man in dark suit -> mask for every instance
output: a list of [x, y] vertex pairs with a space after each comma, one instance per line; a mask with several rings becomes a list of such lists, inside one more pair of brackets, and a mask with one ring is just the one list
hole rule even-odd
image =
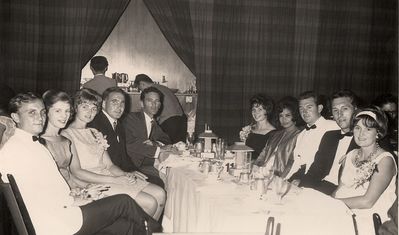
[[357, 147], [351, 131], [351, 123], [352, 117], [357, 107], [357, 99], [354, 93], [349, 90], [343, 90], [337, 92], [332, 95], [331, 102], [333, 118], [341, 129], [326, 132], [322, 138], [318, 150], [315, 155], [315, 159], [308, 171], [302, 178], [300, 182], [300, 186], [309, 187], [313, 188], [329, 195], [333, 193], [337, 187], [340, 164], [339, 163], [340, 159], [347, 153]]
[[125, 131], [119, 120], [124, 112], [125, 108], [125, 101], [126, 99], [125, 94], [119, 87], [111, 87], [104, 91], [103, 96], [102, 111], [98, 113], [92, 122], [87, 125], [96, 129], [105, 134], [109, 146], [107, 150], [113, 163], [119, 167], [124, 171], [128, 172], [132, 172], [137, 176], [146, 179], [151, 183], [153, 183], [163, 188], [164, 187], [164, 183], [159, 177], [151, 175], [145, 175], [139, 172], [139, 169], [129, 157], [126, 151], [126, 142]]
[[128, 155], [132, 161], [143, 173], [158, 176], [159, 174], [158, 170], [154, 167], [154, 163], [156, 163], [156, 159], [162, 162], [164, 160], [168, 157], [170, 153], [174, 151], [170, 145], [171, 141], [168, 135], [162, 131], [155, 118], [158, 113], [162, 103], [163, 97], [162, 93], [156, 87], [150, 87], [143, 90], [140, 97], [140, 100], [142, 111], [129, 113], [123, 120], [123, 125], [125, 129], [126, 137], [126, 147]]

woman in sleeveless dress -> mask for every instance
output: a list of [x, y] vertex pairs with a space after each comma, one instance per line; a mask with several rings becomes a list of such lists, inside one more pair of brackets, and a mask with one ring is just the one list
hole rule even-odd
[[[164, 191], [160, 188], [145, 181], [145, 176], [141, 177], [135, 177], [141, 175], [124, 172], [112, 164], [106, 151], [107, 144], [101, 133], [94, 129], [83, 129], [88, 131], [83, 139], [88, 142], [84, 145], [78, 141], [78, 145], [83, 151], [76, 151], [77, 146], [70, 135], [66, 134], [63, 136], [59, 135], [61, 129], [65, 127], [71, 115], [72, 102], [69, 96], [64, 92], [51, 91], [44, 94], [44, 102], [48, 111], [48, 118], [46, 130], [42, 137], [46, 139], [46, 145], [59, 165], [60, 171], [72, 187], [77, 184], [80, 186], [94, 183], [110, 186], [109, 190], [103, 193], [106, 195], [123, 194], [128, 194], [150, 215], [157, 219], [160, 216], [156, 214], [158, 209], [158, 198], [161, 206], [164, 204]], [[83, 169], [80, 165], [89, 167]], [[148, 194], [153, 192], [153, 195]]]
[[397, 173], [397, 169], [394, 158], [390, 153], [379, 147], [378, 140], [384, 137], [387, 132], [387, 119], [384, 113], [375, 108], [368, 108], [362, 110], [355, 115], [352, 122], [353, 132], [355, 141], [360, 148], [353, 150], [346, 155], [341, 161], [343, 168], [338, 188], [334, 194], [334, 197], [343, 201], [356, 214], [355, 218], [358, 226], [359, 235], [370, 234], [374, 234], [374, 230], [372, 216], [373, 213], [378, 213], [384, 223], [388, 218], [387, 213], [389, 208], [395, 200], [395, 181]]
[[243, 129], [240, 133], [240, 139], [245, 142], [246, 145], [255, 150], [252, 154], [252, 160], [256, 160], [258, 156], [264, 147], [272, 131], [276, 129], [271, 123], [272, 114], [274, 106], [272, 99], [264, 96], [260, 94], [257, 94], [250, 99], [250, 104], [252, 117], [255, 123], [245, 127]]

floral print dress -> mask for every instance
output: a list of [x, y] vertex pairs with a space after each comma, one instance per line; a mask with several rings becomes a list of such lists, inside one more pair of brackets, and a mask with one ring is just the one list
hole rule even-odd
[[[68, 128], [62, 131], [62, 135], [70, 139], [73, 145], [77, 152], [80, 162], [81, 168], [98, 174], [107, 175], [112, 175], [110, 171], [107, 169], [107, 165], [110, 164], [110, 159], [105, 157], [105, 152], [108, 147], [107, 141], [101, 132], [93, 128], [78, 129], [76, 128]], [[140, 192], [149, 184], [148, 182], [140, 179], [137, 179], [136, 183], [126, 185], [108, 184], [111, 188], [104, 194], [108, 195], [121, 194], [128, 194], [134, 199], [137, 195]]]

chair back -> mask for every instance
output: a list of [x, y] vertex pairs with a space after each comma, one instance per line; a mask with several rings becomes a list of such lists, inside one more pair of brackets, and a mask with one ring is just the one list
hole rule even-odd
[[7, 175], [9, 183], [3, 182], [1, 178], [1, 172], [0, 174], [0, 186], [7, 203], [9, 209], [11, 213], [12, 218], [17, 229], [19, 235], [34, 235], [36, 234], [31, 220], [28, 212], [17, 185], [13, 176], [10, 174]]
[[381, 225], [382, 224], [381, 219], [378, 213], [373, 213], [372, 217], [373, 219], [375, 234], [377, 235], [380, 233], [378, 232]]

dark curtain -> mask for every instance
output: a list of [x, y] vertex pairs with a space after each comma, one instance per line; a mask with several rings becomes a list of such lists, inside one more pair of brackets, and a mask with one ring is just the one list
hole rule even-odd
[[[198, 99], [197, 118], [197, 132], [203, 132], [203, 123], [208, 123], [216, 133], [230, 141], [237, 140], [240, 128], [250, 122], [249, 98], [256, 93], [263, 93], [272, 97], [276, 100], [287, 95], [297, 96], [301, 91], [312, 90], [328, 95], [338, 89], [349, 88], [369, 101], [379, 94], [389, 92], [397, 94], [397, 0], [357, 0], [353, 1], [305, 0], [298, 1], [288, 0], [208, 0], [200, 1], [168, 0], [167, 2], [156, 0], [143, 0], [167, 39], [175, 50], [197, 78]], [[178, 9], [184, 13], [173, 15], [171, 7]], [[191, 39], [194, 43], [192, 51]]]
[[99, 49], [113, 29], [128, 4], [130, 0], [87, 0], [83, 1], [79, 0], [58, 1], [48, 0], [4, 0], [0, 2], [1, 18], [0, 26], [1, 34], [1, 42], [0, 47], [1, 53], [1, 82], [5, 83], [17, 91], [31, 91], [41, 93], [48, 89], [60, 89], [72, 93], [79, 88], [82, 68]]

